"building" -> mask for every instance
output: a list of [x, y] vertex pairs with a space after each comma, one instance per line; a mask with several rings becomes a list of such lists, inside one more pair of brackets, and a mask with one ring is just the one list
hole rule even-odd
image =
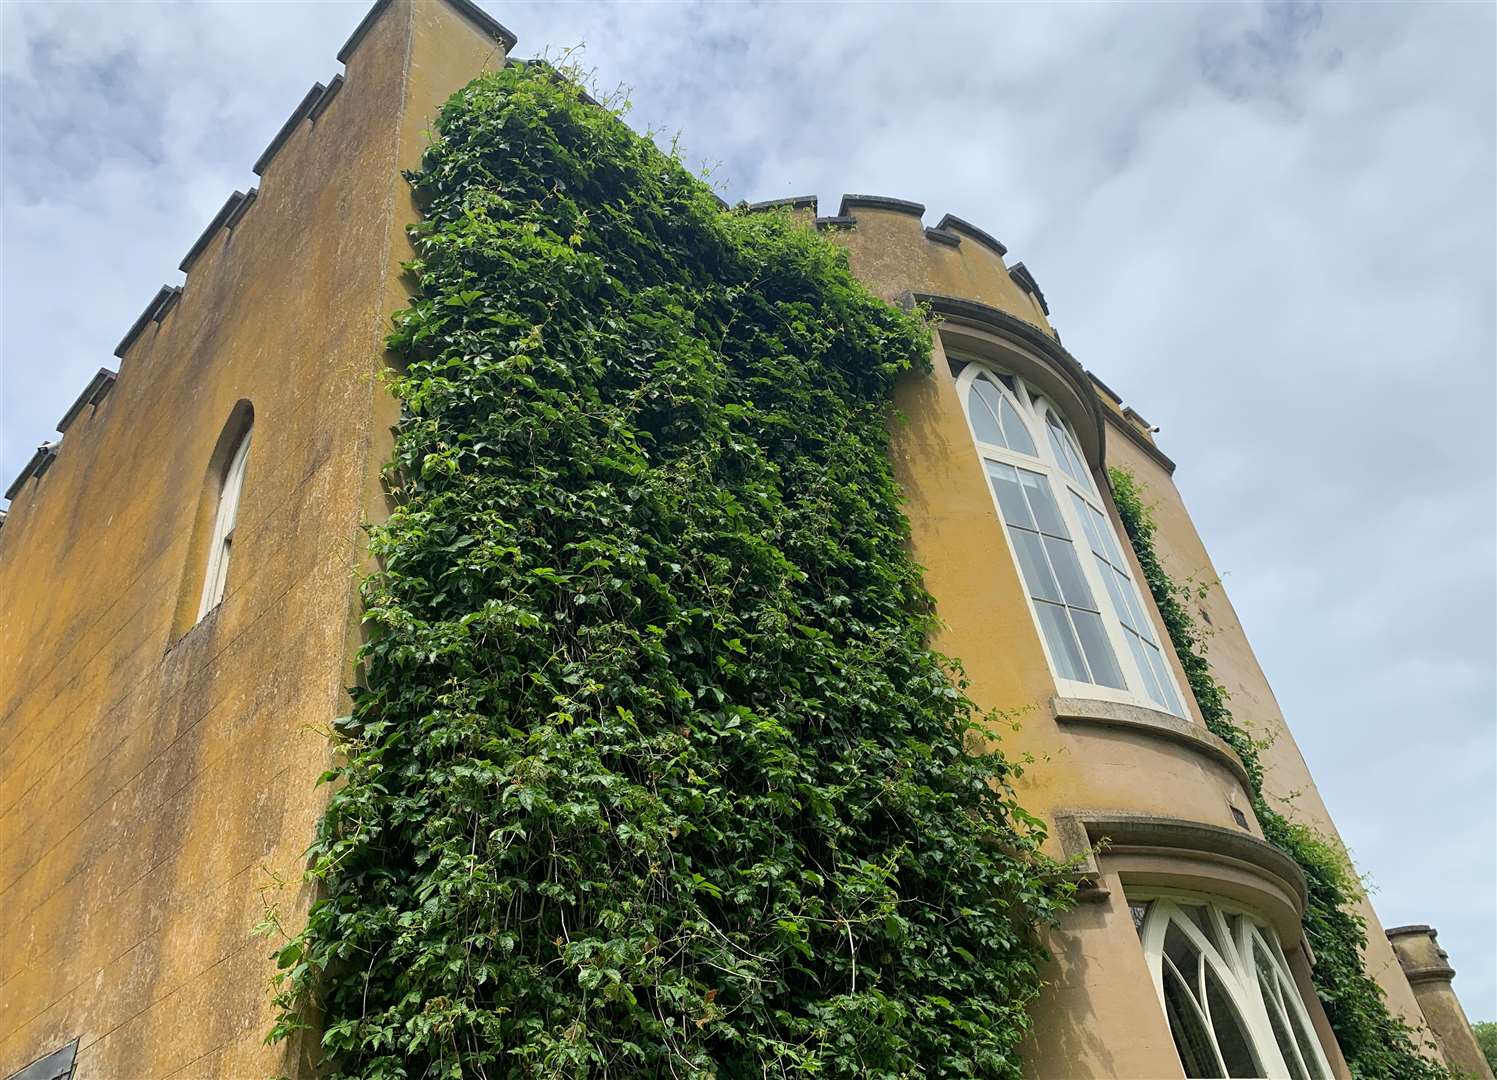
[[[338, 55], [347, 70], [310, 91], [254, 167], [261, 187], [230, 198], [183, 260], [186, 284], [161, 288], [119, 344], [119, 376], [101, 370], [10, 490], [13, 510], [0, 534], [0, 715], [4, 715], [0, 1075], [105, 1077], [307, 1075], [298, 1047], [268, 1049], [270, 949], [253, 931], [271, 909], [291, 920], [308, 905], [298, 872], [324, 797], [314, 783], [329, 763], [328, 722], [344, 712], [361, 630], [354, 581], [368, 565], [360, 524], [385, 512], [379, 469], [388, 458], [395, 406], [376, 383], [389, 312], [406, 304], [404, 227], [418, 216], [400, 171], [418, 165], [430, 115], [447, 95], [512, 50], [515, 38], [464, 0], [381, 0]], [[1293, 863], [1261, 839], [1240, 760], [1206, 729], [1123, 534], [1102, 470], [1112, 464], [1136, 474], [1157, 506], [1160, 555], [1175, 577], [1216, 577], [1147, 424], [1063, 350], [1034, 277], [985, 231], [949, 214], [927, 229], [919, 204], [851, 195], [826, 219], [810, 199], [789, 206], [847, 246], [855, 273], [885, 298], [924, 300], [943, 316], [933, 373], [902, 385], [893, 451], [919, 560], [948, 627], [936, 645], [965, 660], [980, 705], [1025, 713], [1009, 747], [1048, 760], [1020, 792], [1028, 808], [1050, 820], [1057, 854], [1081, 855], [1108, 839], [1086, 870], [1083, 900], [1053, 940], [1056, 961], [1028, 1061], [1035, 1076], [1182, 1076], [1184, 1054], [1252, 1054], [1272, 1074], [1347, 1075], [1309, 981], [1311, 963], [1299, 934], [1305, 887]], [[1331, 836], [1335, 831], [1224, 593], [1213, 590], [1200, 611], [1216, 630], [1211, 657], [1245, 724], [1276, 737], [1266, 756], [1272, 790], [1297, 793], [1300, 817]], [[1416, 954], [1402, 966], [1369, 907], [1368, 965], [1398, 1013], [1451, 1048], [1461, 1035], [1437, 966]], [[1236, 999], [1258, 1003], [1235, 1030], [1175, 1037], [1161, 1002], [1192, 1010], [1169, 966], [1187, 955]], [[1269, 973], [1270, 1005], [1228, 954], [1248, 949]]]

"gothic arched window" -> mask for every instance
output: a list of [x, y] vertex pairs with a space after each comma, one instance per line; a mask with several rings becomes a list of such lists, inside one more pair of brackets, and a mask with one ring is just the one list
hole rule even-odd
[[1182, 717], [1186, 712], [1159, 642], [1073, 430], [1057, 407], [1021, 378], [969, 362], [958, 377], [958, 389], [1060, 690], [1073, 695], [1133, 698]]
[[1331, 1073], [1273, 929], [1246, 914], [1201, 901], [1161, 898], [1130, 904], [1159, 1000], [1187, 1077], [1289, 1078], [1293, 1080], [1330, 1080]]
[[216, 508], [208, 544], [207, 560], [197, 618], [201, 618], [218, 605], [224, 595], [252, 431], [252, 424], [247, 423], [233, 445], [217, 484]]

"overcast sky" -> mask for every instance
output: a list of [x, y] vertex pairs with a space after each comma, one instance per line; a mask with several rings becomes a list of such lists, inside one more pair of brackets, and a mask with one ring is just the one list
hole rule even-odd
[[[950, 211], [991, 231], [1036, 273], [1069, 348], [1156, 425], [1188, 502], [1341, 831], [1376, 887], [1374, 899], [1385, 924], [1432, 923], [1460, 973], [1455, 984], [1473, 1020], [1497, 1018], [1497, 902], [1494, 486], [1497, 337], [1497, 21], [1493, 4], [957, 6], [598, 5], [484, 2], [520, 39], [520, 57], [581, 44], [601, 86], [632, 86], [634, 126], [679, 134], [692, 162], [709, 162], [728, 201], [817, 193], [830, 214], [842, 192], [882, 193], [926, 203], [928, 224]], [[366, 3], [192, 5], [17, 3], [0, 4], [3, 35], [3, 361], [0, 377], [0, 484], [8, 484], [130, 325], [231, 190], [255, 183], [249, 167], [311, 83], [339, 71], [334, 57]]]

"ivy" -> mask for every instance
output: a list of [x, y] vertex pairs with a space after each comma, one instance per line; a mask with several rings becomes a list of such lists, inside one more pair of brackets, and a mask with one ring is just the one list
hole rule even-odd
[[315, 1025], [333, 1077], [1014, 1077], [1044, 954], [1035, 935], [1067, 905], [1039, 852], [1042, 827], [1014, 801], [1016, 766], [990, 748], [957, 666], [926, 647], [933, 623], [888, 460], [887, 421], [895, 378], [930, 363], [925, 322], [870, 295], [852, 276], [842, 251], [787, 216], [724, 211], [702, 182], [551, 69], [532, 63], [481, 76], [443, 105], [423, 167], [410, 177], [424, 211], [410, 271], [418, 287], [388, 343], [401, 362], [390, 383], [403, 408], [387, 479], [394, 509], [369, 535], [379, 569], [361, 584], [367, 637], [352, 714], [335, 725], [341, 756], [308, 871], [320, 894], [303, 931], [280, 952], [278, 1040]]
[[1193, 590], [1172, 580], [1161, 565], [1154, 547], [1155, 525], [1135, 476], [1115, 467], [1109, 470], [1116, 506], [1208, 728], [1234, 748], [1249, 774], [1253, 806], [1266, 839], [1295, 860], [1306, 876], [1309, 900], [1302, 924], [1316, 960], [1312, 979], [1352, 1075], [1360, 1080], [1444, 1080], [1453, 1074], [1419, 1053], [1416, 1032], [1388, 1010], [1383, 989], [1366, 973], [1361, 957], [1366, 947], [1365, 921], [1354, 906], [1362, 896], [1360, 883], [1341, 845], [1290, 819], [1268, 801], [1263, 790], [1264, 773], [1259, 754], [1262, 745], [1235, 723], [1227, 704], [1228, 692], [1213, 676], [1206, 657], [1206, 640], [1186, 607]]

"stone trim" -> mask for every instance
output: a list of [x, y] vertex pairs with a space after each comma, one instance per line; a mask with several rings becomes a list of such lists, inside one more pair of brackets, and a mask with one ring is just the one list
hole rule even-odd
[[80, 1038], [76, 1038], [60, 1048], [37, 1059], [11, 1075], [7, 1080], [65, 1080], [73, 1076]]
[[1123, 404], [1123, 399], [1109, 386], [1092, 371], [1087, 370], [1087, 375], [1100, 390], [1121, 408]]
[[214, 236], [236, 212], [246, 199], [245, 193], [235, 190], [215, 215], [187, 252], [179, 265], [180, 271], [188, 272]]
[[1008, 249], [1003, 243], [985, 231], [959, 217], [948, 213], [936, 225], [937, 229], [961, 233], [991, 249], [1001, 257], [1006, 256]]
[[1251, 789], [1249, 775], [1240, 758], [1224, 740], [1194, 723], [1159, 710], [1130, 704], [1084, 698], [1056, 697], [1051, 702], [1056, 722], [1062, 726], [1082, 725], [1109, 728], [1145, 738], [1159, 739], [1183, 746], [1228, 769], [1248, 793]]
[[[482, 33], [499, 41], [507, 52], [513, 49], [519, 39], [512, 32], [468, 0], [445, 0], [455, 11], [476, 25]], [[377, 0], [338, 52], [337, 60], [345, 64], [359, 43], [392, 0]]]
[[1455, 970], [1448, 964], [1427, 965], [1402, 968], [1403, 973], [1408, 982], [1412, 985], [1431, 982], [1451, 982], [1456, 974]]
[[55, 442], [44, 442], [38, 447], [20, 473], [5, 491], [4, 496], [7, 500], [14, 500], [29, 479], [41, 477], [53, 463], [62, 439]]
[[856, 224], [856, 218], [844, 215], [817, 217], [813, 220], [815, 227], [819, 230], [825, 230], [829, 228], [853, 228]]
[[329, 83], [308, 111], [308, 119], [315, 124], [322, 114], [342, 87], [345, 81], [344, 75], [340, 73], [333, 76]]
[[1103, 408], [1098, 400], [1090, 379], [1078, 361], [1052, 336], [1040, 327], [1000, 309], [977, 301], [937, 293], [907, 292], [898, 299], [906, 308], [925, 303], [938, 314], [946, 318], [998, 333], [1032, 349], [1064, 376], [1091, 413], [1097, 434], [1098, 461], [1088, 463], [1095, 467], [1105, 461], [1105, 443], [1106, 433]]
[[1076, 860], [1081, 878], [1096, 880], [1104, 873], [1097, 861], [1096, 846], [1104, 843], [1106, 856], [1136, 853], [1171, 853], [1227, 864], [1250, 872], [1294, 900], [1298, 906], [1296, 916], [1301, 918], [1309, 899], [1304, 873], [1293, 859], [1269, 843], [1250, 834], [1187, 820], [1100, 810], [1057, 810], [1052, 814], [1064, 856]]
[[942, 230], [938, 228], [926, 227], [924, 232], [927, 239], [952, 247], [960, 247], [961, 237], [955, 233]]
[[117, 373], [112, 370], [101, 367], [56, 425], [57, 431], [64, 433], [86, 406], [98, 406], [113, 388]]
[[1433, 937], [1435, 933], [1434, 929], [1426, 924], [1409, 924], [1385, 929], [1385, 935], [1390, 939], [1398, 936], [1420, 934]]
[[818, 199], [816, 195], [802, 195], [779, 198], [748, 203], [744, 207], [746, 211], [756, 212], [784, 208], [799, 210], [810, 209], [814, 215], [818, 207]]
[[302, 120], [306, 118], [317, 101], [327, 89], [321, 82], [315, 82], [307, 92], [266, 148], [252, 166], [252, 172], [258, 176], [262, 175], [278, 151], [290, 137]]
[[174, 300], [173, 292], [180, 293], [180, 287], [163, 285], [158, 291], [115, 348], [113, 355], [123, 359], [128, 348], [145, 328], [146, 324], [151, 321], [169, 300]]
[[245, 194], [234, 210], [224, 222], [224, 227], [230, 230], [234, 229], [257, 198], [258, 191], [257, 187], [251, 187]]
[[1044, 314], [1048, 317], [1051, 313], [1043, 293], [1031, 273], [1023, 262], [1019, 262], [1009, 269], [1009, 274], [1011, 278], [1020, 288], [1034, 296]]
[[887, 210], [912, 214], [918, 217], [923, 216], [926, 209], [924, 205], [916, 202], [883, 196], [856, 194], [843, 194], [838, 211], [838, 217], [848, 217], [853, 207], [861, 206], [876, 209]]
[[1172, 476], [1176, 469], [1176, 464], [1129, 422], [1120, 418], [1116, 418], [1112, 420], [1112, 428], [1124, 435], [1152, 460]]

